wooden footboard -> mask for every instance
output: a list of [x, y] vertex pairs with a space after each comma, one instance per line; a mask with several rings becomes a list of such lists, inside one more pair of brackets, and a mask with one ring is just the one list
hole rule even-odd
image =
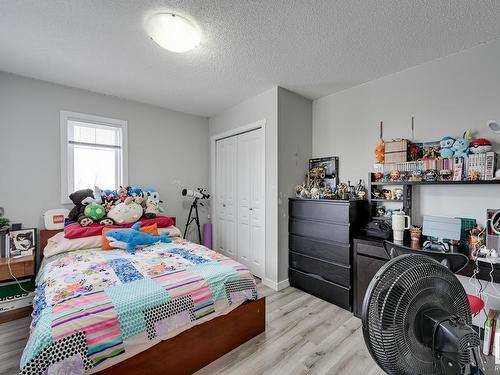
[[151, 375], [158, 374], [187, 375], [192, 374], [247, 341], [265, 331], [265, 296], [254, 301], [246, 302], [226, 315], [220, 316], [194, 327], [156, 345], [126, 360], [99, 372], [100, 375], [111, 375], [144, 374]]

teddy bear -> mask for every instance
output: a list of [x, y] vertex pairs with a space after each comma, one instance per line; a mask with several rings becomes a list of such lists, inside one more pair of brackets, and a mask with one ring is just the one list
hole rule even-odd
[[93, 190], [89, 189], [83, 189], [74, 192], [69, 195], [70, 199], [73, 203], [75, 205], [68, 215], [68, 219], [79, 222], [83, 226], [87, 226], [93, 223], [93, 219], [89, 218], [85, 216], [85, 210], [86, 204], [82, 203], [89, 197], [93, 198]]

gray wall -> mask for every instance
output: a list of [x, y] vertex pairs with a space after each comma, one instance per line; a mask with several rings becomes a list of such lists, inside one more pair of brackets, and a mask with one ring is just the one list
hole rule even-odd
[[[459, 136], [467, 129], [475, 129], [477, 134], [494, 141], [496, 151], [500, 151], [500, 136], [489, 131], [486, 124], [489, 119], [500, 119], [500, 77], [498, 65], [500, 58], [500, 40], [415, 67], [342, 92], [313, 101], [313, 157], [333, 155], [340, 157], [340, 179], [355, 182], [361, 178], [366, 180], [368, 172], [373, 169], [374, 159], [373, 151], [378, 138], [378, 122], [384, 120], [384, 139], [411, 138], [410, 117], [415, 116], [415, 141], [437, 140], [446, 135]], [[485, 222], [485, 208], [500, 208], [500, 196], [498, 186], [459, 186], [428, 186], [415, 189], [414, 210], [413, 214], [415, 222], [421, 222], [421, 215], [428, 214], [473, 217]]]
[[265, 173], [266, 193], [266, 253], [265, 268], [266, 278], [269, 285], [276, 285], [278, 281], [278, 215], [277, 211], [278, 187], [278, 139], [278, 116], [277, 111], [278, 89], [276, 86], [266, 91], [222, 112], [215, 116], [209, 119], [210, 136], [215, 136], [225, 132], [257, 121], [266, 120], [265, 131], [265, 135], [266, 169]]
[[210, 129], [210, 135], [213, 136], [261, 120], [266, 119], [266, 262], [266, 277], [268, 285], [278, 288], [286, 287], [288, 283], [288, 198], [294, 195], [294, 189], [297, 184], [303, 181], [307, 165], [307, 160], [311, 157], [312, 117], [312, 102], [298, 95], [280, 87], [274, 87], [231, 108], [209, 119]]
[[312, 101], [283, 88], [278, 88], [278, 189], [279, 193], [278, 202], [279, 218], [278, 222], [279, 230], [279, 264], [278, 270], [279, 282], [288, 279], [288, 198], [295, 196], [295, 187], [305, 180], [305, 174], [308, 167], [308, 160], [312, 154]]
[[[384, 139], [410, 137], [410, 119], [413, 114], [416, 119], [415, 141], [438, 140], [444, 135], [460, 136], [467, 128], [476, 129], [476, 134], [494, 141], [496, 151], [499, 151], [500, 136], [488, 131], [486, 124], [489, 119], [500, 119], [500, 40], [483, 45], [394, 74], [342, 92], [313, 101], [313, 157], [336, 155], [340, 157], [340, 176], [342, 180], [356, 181], [360, 178], [366, 179], [374, 163], [373, 150], [378, 138], [378, 122], [384, 120]], [[413, 220], [420, 223], [423, 214], [450, 216], [474, 217], [484, 224], [486, 208], [500, 208], [500, 188], [496, 186], [425, 186], [415, 188]], [[500, 308], [500, 299], [489, 298], [490, 307]], [[467, 279], [463, 279], [464, 286], [470, 291], [474, 291]], [[490, 293], [495, 294], [489, 287]]]
[[[209, 178], [208, 119], [94, 93], [0, 72], [0, 206], [5, 207], [6, 215], [15, 222], [21, 222], [27, 227], [42, 227], [42, 213], [49, 209], [60, 207], [60, 131], [59, 110], [67, 110], [126, 120], [128, 124], [129, 183], [133, 185], [158, 188], [167, 214], [177, 217], [179, 228], [184, 226], [190, 202], [181, 197], [180, 190], [184, 187], [207, 187]], [[205, 223], [207, 211], [202, 214]]]

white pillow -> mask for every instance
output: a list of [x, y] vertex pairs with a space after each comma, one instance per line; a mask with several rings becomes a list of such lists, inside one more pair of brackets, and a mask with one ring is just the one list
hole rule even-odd
[[182, 233], [181, 232], [178, 228], [172, 225], [166, 228], [158, 228], [158, 234], [160, 235], [164, 233], [168, 233], [168, 237], [172, 238], [181, 237], [182, 237]]
[[99, 248], [102, 246], [102, 235], [86, 237], [74, 239], [68, 239], [64, 237], [64, 233], [65, 232], [61, 231], [49, 239], [47, 245], [43, 251], [44, 257], [48, 257], [65, 252], [76, 250], [84, 249]]

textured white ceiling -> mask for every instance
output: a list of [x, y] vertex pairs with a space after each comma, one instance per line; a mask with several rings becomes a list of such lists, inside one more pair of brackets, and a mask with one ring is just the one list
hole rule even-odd
[[[0, 70], [139, 101], [198, 115], [210, 116], [276, 84], [313, 99], [465, 49], [500, 36], [500, 1], [462, 0], [451, 1], [439, 0], [295, 0], [241, 1], [219, 0], [146, 1], [130, 0], [0, 0]], [[194, 18], [203, 30], [202, 45], [186, 54], [175, 54], [162, 49], [149, 39], [143, 29], [144, 18], [158, 11], [173, 11]]]

